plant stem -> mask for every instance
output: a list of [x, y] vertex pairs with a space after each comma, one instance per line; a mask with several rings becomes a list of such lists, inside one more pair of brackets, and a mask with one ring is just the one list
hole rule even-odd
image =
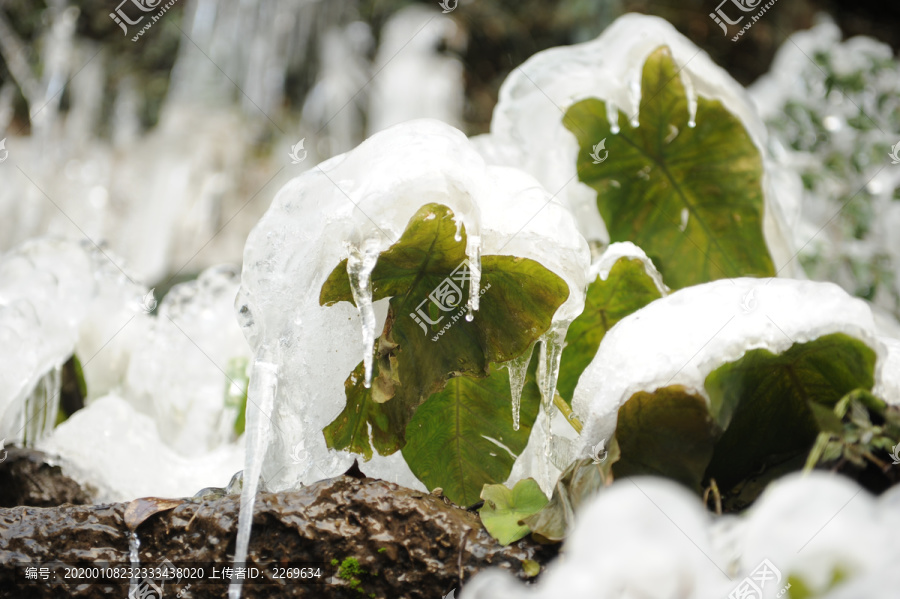
[[563, 398], [558, 393], [554, 393], [553, 404], [558, 408], [568, 422], [579, 435], [582, 433], [583, 425]]

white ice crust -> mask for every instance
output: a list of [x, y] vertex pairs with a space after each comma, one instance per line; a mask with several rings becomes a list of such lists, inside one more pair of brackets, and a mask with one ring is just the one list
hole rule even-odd
[[[619, 322], [604, 338], [594, 359], [581, 376], [573, 397], [573, 406], [585, 426], [580, 439], [579, 453], [586, 453], [592, 445], [611, 436], [615, 426], [618, 408], [636, 391], [652, 391], [668, 385], [682, 385], [706, 398], [704, 380], [711, 371], [726, 362], [737, 360], [748, 350], [764, 348], [775, 353], [785, 352], [793, 343], [803, 343], [831, 333], [845, 333], [866, 342], [878, 355], [875, 393], [891, 392], [880, 383], [887, 350], [881, 341], [870, 309], [864, 301], [852, 297], [832, 283], [776, 279], [741, 278], [717, 281], [680, 290], [654, 302]], [[896, 402], [897, 397], [887, 396], [886, 400]]]
[[[766, 129], [744, 89], [704, 52], [662, 18], [628, 13], [615, 21], [596, 40], [570, 46], [554, 48], [537, 53], [510, 74], [501, 87], [489, 134], [473, 138], [476, 145], [489, 162], [517, 166], [533, 175], [572, 211], [583, 234], [590, 240], [607, 241], [609, 236], [596, 208], [596, 191], [578, 181], [576, 170], [578, 147], [576, 137], [562, 125], [563, 112], [576, 102], [588, 98], [597, 98], [613, 104], [635, 120], [639, 114], [642, 69], [647, 57], [663, 44], [670, 48], [691, 103], [699, 96], [718, 100], [742, 122], [763, 157], [766, 175], [764, 179], [765, 205], [764, 234], [777, 267], [788, 264], [792, 255], [784, 230], [783, 206], [790, 202], [777, 183], [794, 176], [784, 172], [766, 154]], [[607, 139], [606, 146], [614, 158], [615, 139]], [[793, 266], [782, 274], [791, 275]]]
[[[762, 587], [762, 599], [775, 599], [787, 583], [789, 574], [800, 578], [823, 599], [882, 595], [889, 582], [897, 580], [896, 567], [900, 554], [893, 536], [900, 519], [897, 507], [900, 493], [890, 492], [876, 499], [848, 479], [815, 471], [807, 477], [795, 473], [773, 482], [745, 516], [714, 518], [696, 497], [679, 485], [666, 479], [638, 477], [618, 481], [585, 506], [565, 543], [563, 556], [549, 565], [536, 585], [526, 587], [498, 568], [478, 574], [464, 589], [461, 599], [593, 599], [597, 597], [641, 597], [647, 599], [720, 599], [727, 596], [766, 559], [778, 571], [779, 581], [771, 579]], [[829, 593], [823, 593], [837, 568], [843, 570], [848, 579]]]
[[[328, 450], [321, 430], [339, 414], [345, 405], [344, 381], [363, 357], [362, 327], [356, 307], [344, 301], [327, 308], [319, 305], [319, 293], [327, 275], [354, 250], [372, 258], [398, 240], [412, 216], [424, 203], [435, 202], [449, 206], [464, 225], [469, 239], [467, 254], [474, 264], [479, 255], [504, 254], [534, 259], [563, 278], [572, 292], [554, 317], [555, 323], [568, 323], [582, 311], [590, 252], [571, 215], [532, 178], [513, 168], [487, 166], [466, 137], [454, 128], [434, 120], [416, 120], [379, 132], [349, 153], [333, 158], [286, 184], [246, 242], [241, 291], [235, 306], [258, 362], [277, 366], [277, 389], [262, 474], [268, 488], [278, 490], [340, 474], [354, 461], [352, 454]], [[422, 488], [398, 454], [386, 459], [377, 455], [362, 465], [364, 472], [413, 487]], [[386, 300], [374, 303], [374, 335], [382, 329], [388, 304]], [[263, 402], [250, 396], [253, 406]]]
[[57, 428], [52, 436], [39, 444], [41, 450], [60, 457], [62, 466], [67, 474], [96, 492], [93, 498], [96, 502], [128, 501], [140, 497], [190, 497], [204, 487], [224, 487], [241, 467], [244, 452], [243, 443], [223, 444], [201, 455], [187, 456], [175, 450], [162, 439], [155, 419], [137, 411], [128, 401], [115, 394], [110, 394], [79, 410]]

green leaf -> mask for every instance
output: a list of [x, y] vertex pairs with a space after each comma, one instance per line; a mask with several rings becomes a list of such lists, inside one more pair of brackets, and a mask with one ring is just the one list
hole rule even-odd
[[[469, 284], [459, 269], [466, 265], [466, 229], [458, 233], [452, 210], [440, 204], [427, 204], [412, 217], [400, 240], [380, 255], [371, 275], [373, 300], [390, 298], [385, 328], [376, 343], [371, 390], [363, 386], [361, 369], [357, 368], [345, 382], [347, 406], [323, 431], [329, 448], [346, 449], [371, 458], [370, 427], [375, 449], [384, 456], [404, 447], [407, 424], [423, 401], [443, 388], [452, 376], [487, 377], [490, 364], [504, 362], [523, 354], [549, 327], [554, 312], [568, 298], [568, 287], [562, 279], [533, 260], [507, 256], [490, 255], [482, 257], [481, 306], [470, 323], [465, 318]], [[320, 303], [327, 306], [339, 301], [353, 302], [345, 260], [334, 269], [321, 289]], [[455, 293], [438, 304], [433, 293], [440, 287], [448, 288], [455, 284]]]
[[445, 495], [459, 505], [475, 504], [484, 485], [506, 481], [515, 460], [525, 448], [540, 405], [540, 395], [535, 375], [539, 358], [535, 351], [527, 373], [522, 393], [519, 431], [513, 429], [509, 376], [506, 369], [494, 367], [487, 378], [479, 379], [463, 376], [452, 378], [444, 389], [431, 397], [416, 411], [406, 430], [407, 441], [402, 454], [414, 475], [430, 489], [441, 487]]
[[535, 480], [529, 478], [519, 481], [511, 490], [501, 484], [485, 485], [481, 493], [481, 498], [485, 501], [484, 505], [479, 511], [483, 523], [488, 532], [502, 544], [507, 545], [520, 539], [530, 533], [530, 528], [520, 523], [522, 519], [538, 512], [548, 503], [548, 499], [543, 493]]
[[620, 458], [620, 451], [614, 437], [608, 449], [607, 459], [599, 464], [588, 458], [577, 459], [563, 471], [554, 488], [550, 501], [541, 511], [524, 519], [523, 522], [531, 529], [535, 536], [547, 541], [561, 541], [566, 535], [573, 521], [575, 514], [584, 503], [596, 495], [606, 486], [612, 482], [611, 466]]
[[613, 265], [606, 280], [599, 277], [588, 286], [584, 310], [569, 327], [562, 356], [557, 388], [558, 393], [570, 404], [580, 376], [593, 359], [604, 336], [617, 322], [653, 301], [661, 297], [661, 293], [647, 271], [642, 260], [622, 257]]
[[[747, 351], [741, 359], [724, 365], [709, 374], [705, 382], [713, 416], [727, 428], [716, 444], [713, 458], [707, 470], [707, 476], [715, 478], [724, 491], [749, 475], [778, 461], [789, 459], [808, 451], [821, 429], [822, 417], [819, 410], [811, 407], [814, 403], [832, 409], [843, 396], [857, 388], [870, 390], [874, 383], [875, 352], [861, 341], [843, 334], [831, 334], [806, 343], [796, 343], [784, 353], [776, 355], [764, 349]], [[830, 428], [834, 424], [822, 422]]]
[[[744, 276], [774, 276], [775, 270], [763, 236], [763, 169], [760, 154], [739, 119], [716, 100], [697, 97], [696, 127], [689, 127], [688, 102], [678, 69], [667, 47], [660, 47], [649, 56], [643, 68], [639, 127], [631, 127], [628, 114], [618, 112], [621, 131], [613, 134], [607, 115], [606, 102], [590, 98], [574, 104], [567, 112], [563, 124], [576, 135], [580, 146], [577, 169], [580, 180], [598, 191], [597, 204], [612, 241], [632, 241], [645, 250], [671, 288], [680, 288], [717, 279]], [[591, 155], [593, 147], [604, 139], [608, 157], [597, 165]]]
[[619, 408], [616, 435], [622, 458], [611, 467], [615, 478], [627, 476], [642, 475], [664, 476], [680, 482], [700, 494], [705, 472], [713, 454], [713, 448], [722, 431], [710, 413], [706, 400], [698, 395], [690, 393], [683, 387], [675, 385], [661, 388], [653, 392], [637, 392]]

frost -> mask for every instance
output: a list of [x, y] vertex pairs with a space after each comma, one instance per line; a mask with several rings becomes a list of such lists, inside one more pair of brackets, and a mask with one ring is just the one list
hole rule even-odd
[[[586, 455], [593, 444], [610, 437], [615, 427], [619, 407], [636, 391], [653, 391], [666, 385], [682, 385], [706, 398], [704, 382], [707, 375], [722, 363], [739, 359], [747, 350], [763, 348], [779, 354], [795, 343], [806, 342], [827, 334], [841, 332], [858, 338], [877, 351], [876, 382], [881, 381], [886, 351], [877, 337], [878, 333], [871, 311], [865, 302], [851, 297], [835, 284], [795, 280], [742, 278], [718, 281], [680, 290], [654, 302], [619, 322], [604, 338], [594, 359], [581, 376], [573, 398], [573, 407], [585, 426], [579, 442], [579, 455]], [[897, 397], [884, 397], [896, 403]]]
[[[565, 556], [550, 564], [537, 585], [524, 586], [499, 568], [478, 574], [465, 588], [464, 599], [528, 599], [618, 597], [717, 599], [728, 596], [765, 559], [780, 572], [781, 581], [771, 578], [762, 588], [765, 599], [774, 598], [787, 584], [789, 575], [798, 577], [823, 599], [878, 596], [896, 576], [896, 563], [900, 556], [892, 534], [900, 522], [896, 508], [898, 493], [890, 491], [876, 500], [850, 480], [814, 471], [810, 476], [791, 475], [774, 482], [742, 518], [714, 518], [696, 497], [674, 482], [640, 477], [617, 481], [582, 510], [563, 548]], [[848, 579], [830, 592], [825, 592], [836, 568], [843, 570]], [[597, 542], [612, 538], [616, 542]]]
[[[776, 183], [794, 175], [782, 171], [766, 154], [766, 129], [744, 89], [702, 51], [662, 18], [628, 13], [618, 19], [593, 41], [539, 52], [511, 73], [501, 87], [489, 134], [476, 138], [477, 147], [489, 161], [519, 167], [533, 175], [571, 210], [584, 236], [591, 241], [608, 241], [608, 234], [596, 207], [596, 192], [578, 181], [576, 171], [578, 147], [576, 139], [563, 125], [561, 114], [577, 101], [593, 97], [614, 105], [635, 120], [639, 115], [641, 70], [648, 55], [663, 44], [669, 47], [676, 63], [681, 67], [681, 78], [687, 90], [690, 110], [694, 110], [697, 95], [716, 99], [739, 118], [763, 156], [765, 167], [765, 236], [776, 265], [787, 264], [792, 254], [784, 229], [786, 196]], [[615, 153], [611, 138], [607, 143], [612, 161]]]

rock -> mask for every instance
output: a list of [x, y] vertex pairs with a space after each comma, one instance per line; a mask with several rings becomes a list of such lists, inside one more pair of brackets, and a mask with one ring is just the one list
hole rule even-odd
[[4, 508], [17, 506], [54, 507], [67, 503], [82, 505], [90, 502], [90, 494], [75, 481], [64, 474], [59, 466], [48, 461], [48, 456], [42, 452], [28, 449], [8, 448], [0, 451], [0, 459], [6, 452], [6, 459], [0, 462], [0, 507]]
[[[426, 599], [442, 597], [481, 570], [492, 566], [501, 568], [522, 579], [529, 579], [523, 568], [524, 559], [545, 563], [556, 554], [555, 546], [542, 546], [525, 539], [504, 548], [485, 531], [476, 515], [448, 502], [445, 498], [374, 479], [339, 476], [290, 492], [257, 496], [248, 563], [272, 574], [272, 567], [316, 561], [329, 578], [325, 586], [283, 581], [272, 583], [245, 582], [243, 597], [359, 597]], [[0, 596], [20, 599], [68, 596], [85, 597], [128, 593], [128, 582], [59, 585], [25, 580], [25, 562], [121, 568], [129, 567], [129, 537], [124, 515], [129, 503], [103, 505], [0, 509]], [[153, 568], [168, 558], [175, 566], [203, 567], [207, 572], [232, 566], [240, 499], [236, 494], [224, 497], [197, 500], [187, 499], [173, 509], [154, 514], [138, 526], [140, 566]], [[163, 597], [218, 598], [226, 595], [226, 585], [220, 582], [166, 583]]]

